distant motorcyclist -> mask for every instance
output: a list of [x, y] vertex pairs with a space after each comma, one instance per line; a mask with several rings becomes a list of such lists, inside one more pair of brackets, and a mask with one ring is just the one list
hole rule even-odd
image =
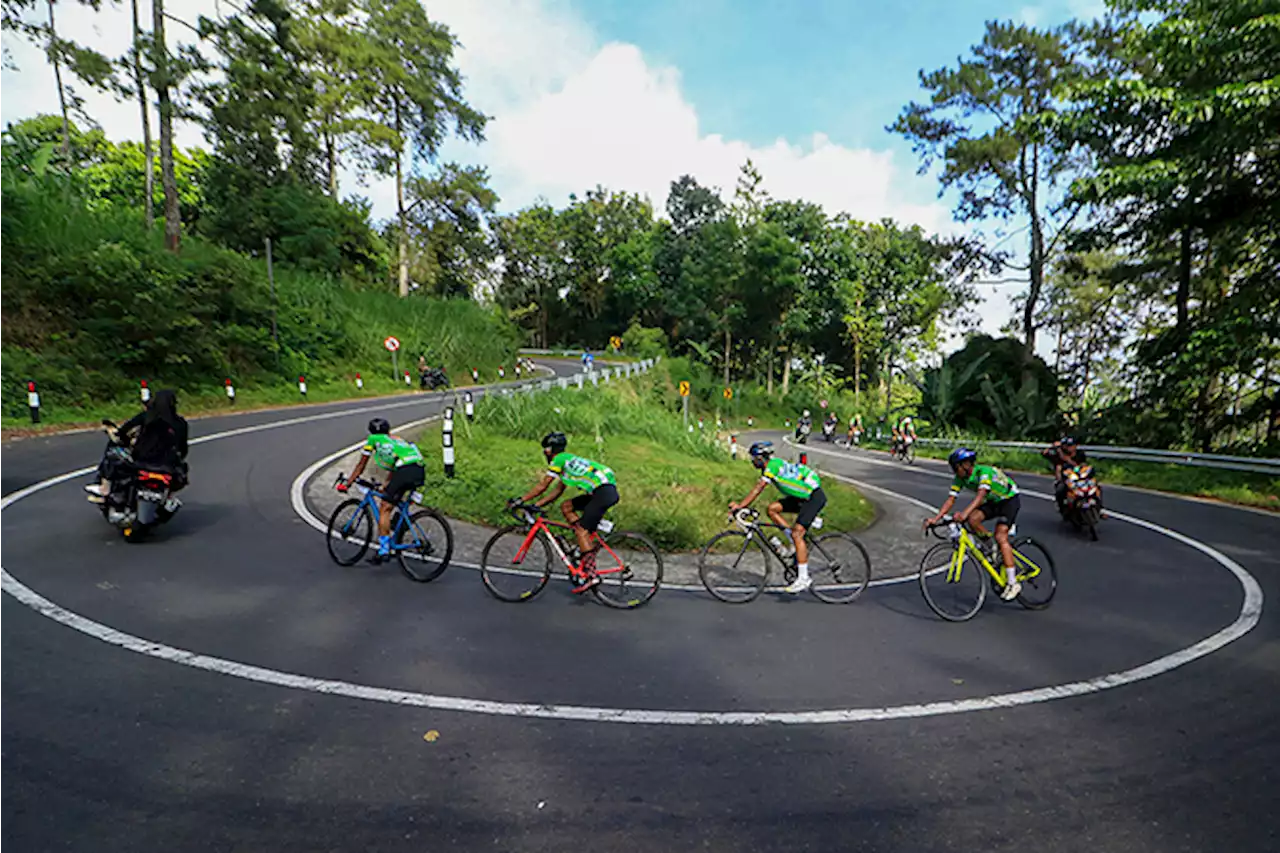
[[829, 412], [824, 420], [823, 427], [823, 435], [825, 440], [829, 441], [833, 441], [836, 427], [839, 423], [839, 419], [834, 412]]
[[[177, 474], [171, 487], [174, 492], [180, 489], [187, 483], [188, 423], [178, 414], [176, 393], [171, 390], [160, 390], [144, 410], [114, 430], [111, 436], [113, 442], [123, 446], [132, 446], [131, 453], [134, 466], [138, 468], [160, 468]], [[112, 482], [123, 473], [120, 459], [105, 453], [98, 469], [99, 482], [84, 486], [92, 502], [99, 503], [110, 494]]]
[[798, 441], [802, 443], [806, 442], [807, 438], [811, 431], [812, 425], [811, 412], [806, 408], [798, 420], [795, 435]]
[[1067, 494], [1067, 485], [1064, 471], [1087, 463], [1087, 458], [1084, 449], [1080, 447], [1074, 437], [1065, 435], [1041, 452], [1053, 467], [1055, 482], [1054, 488], [1055, 498], [1060, 512], [1064, 506]]

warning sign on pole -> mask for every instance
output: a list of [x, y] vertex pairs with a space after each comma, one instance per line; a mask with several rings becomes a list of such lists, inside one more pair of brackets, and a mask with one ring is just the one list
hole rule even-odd
[[723, 393], [724, 399], [732, 399], [733, 395], [733, 391], [731, 387], [725, 387]]
[[388, 336], [384, 341], [384, 346], [388, 351], [395, 352], [400, 348], [400, 341], [393, 336]]
[[682, 397], [688, 397], [690, 394], [690, 383], [687, 381], [681, 381], [679, 384], [679, 392]]

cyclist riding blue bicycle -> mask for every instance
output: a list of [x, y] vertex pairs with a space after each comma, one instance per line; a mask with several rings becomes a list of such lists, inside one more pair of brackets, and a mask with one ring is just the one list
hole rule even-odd
[[543, 507], [557, 500], [569, 484], [585, 492], [561, 504], [562, 514], [574, 531], [581, 559], [582, 576], [575, 578], [573, 592], [582, 593], [599, 583], [600, 579], [594, 572], [598, 545], [593, 547], [591, 537], [596, 531], [606, 511], [618, 503], [619, 498], [614, 472], [606, 466], [567, 452], [567, 438], [562, 432], [550, 432], [542, 440], [541, 445], [549, 466], [546, 475], [527, 495], [508, 503], [527, 503], [542, 495], [556, 481], [555, 491], [536, 506]]
[[[809, 588], [812, 582], [809, 574], [808, 551], [805, 534], [827, 502], [819, 475], [805, 465], [772, 458], [773, 448], [772, 442], [762, 441], [750, 445], [749, 454], [753, 465], [761, 471], [761, 478], [752, 490], [742, 501], [729, 503], [730, 512], [750, 505], [760, 494], [767, 484], [772, 483], [783, 495], [783, 499], [772, 502], [766, 510], [774, 523], [789, 533], [795, 547], [797, 578], [783, 590], [790, 593], [799, 593]], [[783, 511], [797, 514], [795, 525], [790, 528], [781, 515]]]
[[425, 481], [424, 459], [418, 447], [405, 439], [390, 434], [390, 424], [386, 419], [378, 417], [368, 423], [369, 434], [356, 467], [350, 478], [336, 486], [338, 491], [345, 492], [363, 473], [370, 459], [390, 474], [386, 484], [381, 490], [382, 496], [379, 506], [379, 542], [377, 555], [380, 560], [389, 556], [391, 547], [391, 525], [396, 506], [403, 501], [405, 494], [423, 485]]
[[955, 476], [947, 499], [934, 517], [923, 522], [925, 527], [938, 524], [956, 503], [962, 489], [968, 488], [976, 492], [975, 498], [962, 510], [952, 516], [957, 523], [966, 523], [980, 535], [987, 535], [981, 521], [990, 520], [995, 524], [994, 538], [999, 547], [1001, 561], [1008, 581], [1001, 593], [1001, 600], [1010, 601], [1017, 597], [1023, 587], [1016, 577], [1015, 561], [1009, 538], [1010, 529], [1015, 522], [1020, 508], [1020, 499], [1016, 483], [997, 467], [976, 464], [977, 452], [963, 447], [955, 450], [948, 456], [948, 462]]

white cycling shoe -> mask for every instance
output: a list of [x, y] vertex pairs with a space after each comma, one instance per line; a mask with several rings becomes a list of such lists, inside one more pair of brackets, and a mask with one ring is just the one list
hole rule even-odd
[[794, 594], [802, 592], [809, 589], [812, 584], [812, 579], [808, 576], [798, 577], [794, 582], [783, 588], [783, 592]]
[[1007, 584], [1000, 594], [1001, 601], [1010, 601], [1015, 599], [1020, 593], [1022, 589], [1022, 583], [1016, 580], [1011, 584]]

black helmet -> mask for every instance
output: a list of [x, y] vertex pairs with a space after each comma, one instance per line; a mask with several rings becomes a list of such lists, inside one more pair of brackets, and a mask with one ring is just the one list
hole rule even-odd
[[1077, 444], [1075, 437], [1069, 436], [1063, 436], [1059, 441], [1060, 446], [1068, 448], [1075, 447]]
[[962, 447], [955, 450], [948, 456], [948, 463], [953, 471], [957, 470], [958, 466], [966, 461], [976, 460], [977, 452], [969, 448]]
[[549, 449], [554, 453], [559, 453], [564, 451], [567, 446], [567, 438], [562, 432], [551, 432], [544, 436], [541, 442], [541, 446], [545, 449]]
[[370, 434], [388, 434], [390, 430], [390, 424], [385, 418], [377, 417], [370, 420], [368, 424], [368, 430]]

